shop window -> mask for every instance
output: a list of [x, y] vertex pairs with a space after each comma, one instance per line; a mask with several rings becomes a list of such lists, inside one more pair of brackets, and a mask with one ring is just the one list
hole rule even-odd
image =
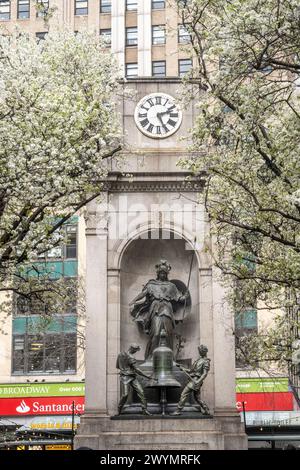
[[24, 372], [24, 368], [25, 346], [25, 339], [23, 335], [19, 336], [18, 337], [17, 335], [13, 337], [13, 363], [12, 368], [14, 372], [18, 372], [22, 373]]
[[47, 327], [41, 329], [39, 323], [28, 316], [28, 317], [13, 318], [13, 339], [12, 372], [15, 374], [28, 374], [55, 373], [60, 374], [76, 372], [77, 336], [76, 331], [76, 316], [58, 316], [49, 323]]
[[44, 340], [43, 335], [28, 335], [27, 339], [28, 349], [27, 353], [28, 355], [28, 372], [43, 372], [44, 368]]
[[10, 18], [10, 8], [11, 4], [10, 0], [0, 0], [0, 20], [9, 20]]

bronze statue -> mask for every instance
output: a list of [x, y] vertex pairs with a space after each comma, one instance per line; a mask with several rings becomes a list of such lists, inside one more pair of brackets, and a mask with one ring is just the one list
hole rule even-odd
[[138, 368], [136, 364], [136, 360], [133, 355], [140, 350], [140, 346], [136, 344], [131, 344], [127, 353], [126, 351], [119, 353], [117, 359], [116, 368], [120, 370], [120, 379], [122, 387], [122, 393], [120, 401], [118, 407], [118, 413], [121, 414], [123, 408], [127, 400], [129, 392], [130, 387], [135, 390], [141, 402], [142, 406], [142, 410], [143, 414], [148, 415], [152, 415], [147, 409], [147, 404], [143, 388], [138, 378], [138, 374], [148, 379], [152, 379], [152, 377], [145, 374]]
[[180, 369], [186, 373], [190, 380], [185, 387], [182, 392], [177, 406], [177, 410], [171, 415], [180, 415], [184, 407], [186, 401], [191, 392], [193, 394], [196, 401], [199, 405], [200, 411], [203, 414], [207, 415], [210, 413], [208, 407], [205, 402], [201, 398], [201, 388], [204, 381], [210, 369], [210, 360], [207, 356], [208, 348], [203, 345], [199, 345], [198, 349], [200, 357], [195, 361], [190, 369], [185, 368], [179, 364], [177, 364]]
[[159, 344], [161, 331], [165, 329], [167, 345], [173, 352], [174, 329], [177, 322], [183, 320], [176, 320], [173, 315], [179, 304], [186, 304], [189, 297], [188, 289], [181, 283], [185, 288], [183, 293], [178, 289], [175, 283], [168, 280], [168, 275], [171, 269], [171, 265], [165, 260], [161, 260], [156, 266], [157, 278], [149, 280], [140, 294], [139, 293], [129, 305], [132, 306], [131, 313], [135, 321], [141, 323], [144, 328], [144, 332], [150, 336], [145, 353], [146, 360], [151, 358], [154, 350]]

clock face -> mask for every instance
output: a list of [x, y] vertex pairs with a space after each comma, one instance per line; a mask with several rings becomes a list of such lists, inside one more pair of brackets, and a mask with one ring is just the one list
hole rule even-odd
[[153, 138], [164, 138], [168, 137], [176, 132], [180, 126], [182, 119], [182, 113], [179, 107], [175, 102], [174, 98], [169, 95], [162, 93], [153, 93], [142, 98], [136, 107], [134, 116], [137, 127], [146, 135]]

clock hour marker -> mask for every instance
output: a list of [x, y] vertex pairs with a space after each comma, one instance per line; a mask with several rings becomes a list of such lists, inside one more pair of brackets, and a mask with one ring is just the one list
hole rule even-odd
[[138, 119], [142, 119], [147, 117], [147, 112], [145, 113], [139, 113], [138, 117], [140, 118]]
[[178, 118], [178, 113], [176, 112], [172, 112], [174, 113], [170, 113], [169, 116], [171, 117]]
[[175, 121], [171, 119], [168, 119], [170, 120], [166, 123], [173, 127], [174, 126], [176, 125], [176, 121]]
[[173, 104], [171, 107], [167, 108], [168, 112], [169, 112], [176, 108], [177, 107]]
[[155, 103], [154, 102], [150, 97], [147, 101], [150, 105], [150, 107], [154, 106]]
[[149, 110], [151, 106], [147, 107], [146, 108], [146, 104], [148, 104], [147, 100], [141, 107], [141, 109], [146, 110], [144, 111], [148, 111]]
[[155, 127], [151, 124], [149, 124], [149, 127], [147, 129], [148, 132], [152, 133], [152, 132], [154, 128]]
[[139, 123], [144, 127], [146, 127], [147, 123], [148, 125], [149, 123], [148, 119], [145, 119]]
[[162, 126], [156, 126], [156, 134], [162, 134], [161, 127]]
[[162, 104], [162, 100], [161, 96], [156, 96], [156, 103], [157, 105], [161, 105]]

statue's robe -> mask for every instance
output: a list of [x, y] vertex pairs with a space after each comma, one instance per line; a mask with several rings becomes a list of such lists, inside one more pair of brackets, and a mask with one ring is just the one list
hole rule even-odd
[[149, 340], [146, 348], [145, 355], [146, 360], [152, 357], [154, 349], [159, 346], [160, 336], [161, 331], [164, 329], [166, 333], [166, 339], [168, 347], [173, 350], [174, 330], [175, 326], [174, 311], [174, 304], [184, 300], [183, 295], [177, 288], [175, 284], [167, 280], [166, 281], [156, 280], [150, 280], [144, 288], [143, 292], [146, 296], [146, 300], [135, 308], [132, 313], [135, 317], [136, 321], [140, 321], [139, 317], [142, 313], [146, 313], [142, 320], [145, 331], [149, 336]]

